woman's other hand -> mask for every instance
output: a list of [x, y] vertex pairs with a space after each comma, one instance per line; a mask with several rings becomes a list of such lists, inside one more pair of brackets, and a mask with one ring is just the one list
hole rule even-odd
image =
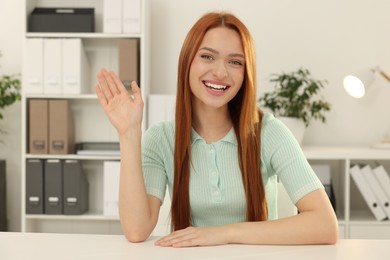
[[98, 83], [95, 87], [95, 91], [102, 106], [110, 121], [117, 131], [119, 135], [123, 135], [135, 128], [141, 128], [143, 113], [143, 108], [144, 104], [142, 98], [140, 89], [135, 81], [131, 82], [131, 93], [126, 89], [117, 75], [113, 72], [103, 68], [97, 75]]
[[165, 247], [183, 247], [206, 246], [210, 246], [227, 244], [226, 235], [226, 229], [222, 226], [217, 227], [190, 227], [180, 230], [174, 232], [156, 241], [154, 245]]

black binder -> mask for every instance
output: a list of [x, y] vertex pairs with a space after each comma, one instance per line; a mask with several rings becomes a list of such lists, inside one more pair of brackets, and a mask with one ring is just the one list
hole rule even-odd
[[29, 159], [26, 163], [26, 214], [44, 214], [44, 186], [43, 188], [44, 180], [44, 174], [43, 161], [39, 159]]
[[62, 175], [62, 165], [60, 160], [56, 159], [50, 159], [45, 161], [44, 176], [44, 182], [45, 204], [45, 214], [63, 214], [63, 198]]
[[83, 170], [80, 162], [76, 160], [66, 160], [63, 165], [63, 191], [64, 215], [77, 215], [82, 214], [88, 210], [89, 199], [88, 201], [89, 186], [88, 181]]
[[7, 231], [7, 223], [6, 204], [6, 161], [4, 160], [0, 160], [0, 231]]

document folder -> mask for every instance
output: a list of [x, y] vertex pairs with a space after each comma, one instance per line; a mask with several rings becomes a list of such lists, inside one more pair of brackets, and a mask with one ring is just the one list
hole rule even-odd
[[141, 31], [141, 0], [123, 0], [123, 32], [126, 33], [140, 33]]
[[49, 159], [45, 161], [44, 174], [44, 187], [45, 201], [45, 214], [63, 214], [63, 189], [62, 164], [60, 160], [54, 159]]
[[44, 173], [43, 160], [37, 159], [28, 159], [26, 163], [26, 214], [44, 214]]
[[89, 70], [89, 66], [82, 42], [80, 38], [73, 39], [62, 39], [62, 55], [63, 59], [62, 66], [62, 94], [78, 94], [87, 93], [90, 86], [88, 78], [90, 74]]
[[4, 160], [0, 160], [0, 231], [7, 231], [7, 225], [6, 198], [6, 161]]
[[119, 190], [120, 168], [120, 161], [104, 161], [103, 172], [104, 175], [103, 180], [103, 216], [119, 216], [118, 204]]
[[44, 94], [61, 94], [62, 90], [62, 57], [61, 53], [62, 47], [62, 39], [44, 39], [44, 53], [43, 57], [44, 73], [44, 84], [43, 88]]
[[74, 153], [75, 147], [75, 128], [69, 100], [50, 100], [49, 103], [49, 154], [70, 154]]
[[103, 32], [106, 33], [122, 33], [122, 0], [103, 0]]
[[39, 38], [30, 38], [25, 40], [25, 57], [23, 69], [23, 89], [24, 93], [30, 93], [43, 94], [43, 39]]
[[49, 107], [48, 104], [48, 100], [40, 99], [30, 99], [28, 102], [29, 109], [28, 110], [28, 125], [29, 153], [34, 154], [48, 154], [49, 149], [48, 148], [48, 111]]
[[385, 192], [384, 191], [377, 180], [370, 166], [368, 165], [367, 165], [361, 168], [362, 173], [366, 180], [369, 186], [373, 192], [376, 198], [382, 207], [384, 211], [388, 218], [390, 217], [390, 209], [389, 200], [386, 196]]
[[132, 81], [136, 81], [140, 85], [139, 78], [139, 57], [138, 44], [138, 40], [134, 39], [121, 39], [118, 41], [119, 57], [119, 78], [128, 90]]
[[373, 169], [373, 171], [374, 175], [380, 184], [385, 193], [388, 200], [390, 200], [390, 177], [383, 166], [381, 165]]
[[361, 170], [358, 165], [356, 165], [351, 168], [350, 169], [350, 173], [356, 185], [360, 191], [369, 208], [377, 220], [381, 221], [386, 219], [386, 215], [379, 202], [376, 198], [372, 190], [369, 185], [368, 185], [364, 176], [363, 175]]
[[89, 199], [88, 201], [89, 187], [88, 181], [83, 170], [80, 162], [76, 160], [66, 160], [63, 165], [63, 190], [64, 215], [79, 215], [85, 213], [88, 209]]

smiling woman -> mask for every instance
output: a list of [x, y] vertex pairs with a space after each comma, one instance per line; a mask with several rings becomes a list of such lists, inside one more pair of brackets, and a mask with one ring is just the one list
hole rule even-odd
[[[299, 145], [286, 127], [271, 114], [263, 113], [256, 105], [256, 67], [253, 40], [246, 26], [234, 15], [227, 13], [208, 13], [199, 19], [190, 30], [185, 40], [179, 57], [175, 121], [162, 122], [153, 126], [142, 135], [143, 98], [135, 81], [131, 84], [134, 100], [114, 72], [103, 69], [98, 74], [99, 83], [95, 89], [102, 106], [119, 135], [121, 154], [121, 169], [119, 203], [120, 217], [124, 234], [130, 242], [141, 242], [148, 238], [156, 225], [161, 204], [164, 200], [165, 191], [168, 186], [172, 202], [171, 211], [172, 233], [156, 241], [156, 245], [173, 247], [218, 245], [230, 243], [261, 244], [336, 244], [338, 233], [336, 216], [321, 183], [309, 165]], [[278, 178], [301, 214], [282, 219], [277, 217], [277, 180]]]

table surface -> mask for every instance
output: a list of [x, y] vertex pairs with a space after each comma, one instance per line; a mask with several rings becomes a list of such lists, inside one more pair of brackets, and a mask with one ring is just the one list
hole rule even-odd
[[319, 260], [332, 260], [336, 259], [351, 260], [367, 259], [372, 260], [390, 259], [390, 240], [359, 240], [353, 239], [341, 240], [335, 245], [282, 246], [244, 245], [229, 245], [205, 247], [181, 248], [166, 248], [155, 246], [154, 241], [158, 238], [152, 237], [141, 243], [130, 243], [121, 235], [102, 235], [68, 234], [27, 233], [7, 232], [0, 232], [0, 260], [38, 259], [42, 260], [51, 259], [80, 259], [84, 260], [91, 259], [95, 260], [106, 259], [114, 260], [121, 259], [168, 259], [173, 260], [178, 259], [182, 260], [201, 259], [258, 259], [265, 260], [269, 259], [276, 260], [280, 259], [299, 260], [312, 259]]

